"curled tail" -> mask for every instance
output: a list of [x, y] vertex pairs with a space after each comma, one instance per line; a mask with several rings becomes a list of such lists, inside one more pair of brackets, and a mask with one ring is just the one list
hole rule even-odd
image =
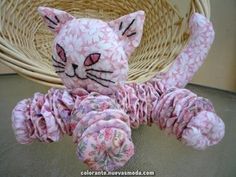
[[[187, 45], [183, 50], [177, 57], [167, 72], [161, 74], [161, 81], [163, 85], [167, 88], [174, 87], [182, 88], [191, 80], [193, 76], [197, 71], [203, 63], [213, 42], [215, 34], [214, 31], [212, 24], [207, 18], [200, 14], [196, 13], [194, 13], [190, 19], [189, 23], [191, 35]], [[160, 78], [160, 75], [157, 75], [156, 78]]]

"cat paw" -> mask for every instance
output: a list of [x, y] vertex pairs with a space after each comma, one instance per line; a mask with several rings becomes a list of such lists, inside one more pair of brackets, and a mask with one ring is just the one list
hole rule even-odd
[[126, 132], [118, 128], [108, 127], [109, 128], [104, 128], [96, 132], [87, 135], [83, 137], [81, 141], [79, 141], [77, 151], [78, 158], [84, 162], [90, 169], [98, 171], [99, 170], [112, 171], [117, 169], [125, 165], [128, 160], [133, 156], [134, 152], [134, 146], [132, 142], [128, 137]]
[[32, 142], [32, 138], [30, 138], [30, 133], [28, 128], [27, 127], [26, 121], [26, 117], [25, 113], [27, 112], [27, 108], [29, 104], [30, 100], [29, 99], [25, 99], [25, 100], [20, 101], [13, 110], [12, 113], [12, 125], [16, 138], [17, 142], [21, 143], [22, 144], [27, 144]]
[[[59, 116], [54, 116], [53, 110], [50, 110], [51, 105], [50, 104], [50, 96], [44, 97], [44, 95], [39, 93], [35, 93], [33, 99], [26, 99], [19, 102], [15, 107], [12, 112], [12, 126], [15, 133], [16, 139], [20, 144], [26, 144], [31, 143], [35, 138], [41, 142], [51, 143], [52, 142], [59, 141], [63, 134], [66, 133], [66, 125]], [[57, 97], [53, 97], [54, 100]]]
[[198, 150], [203, 150], [210, 146], [214, 145], [220, 142], [221, 140], [224, 136], [225, 130], [225, 126], [223, 122], [215, 113], [206, 111], [203, 111], [196, 115], [198, 116], [193, 117], [186, 127], [183, 132], [181, 141], [188, 146], [190, 146]]

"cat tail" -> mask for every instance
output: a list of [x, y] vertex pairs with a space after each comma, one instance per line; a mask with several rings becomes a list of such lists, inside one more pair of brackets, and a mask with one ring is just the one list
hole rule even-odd
[[162, 73], [155, 76], [152, 81], [156, 79], [164, 85], [166, 89], [173, 87], [183, 88], [191, 80], [193, 76], [197, 71], [203, 63], [214, 40], [215, 34], [212, 24], [206, 17], [198, 13], [194, 13], [191, 17], [189, 22], [190, 32], [190, 37], [188, 42], [186, 46], [182, 51], [176, 58], [172, 65], [170, 67], [167, 72]]

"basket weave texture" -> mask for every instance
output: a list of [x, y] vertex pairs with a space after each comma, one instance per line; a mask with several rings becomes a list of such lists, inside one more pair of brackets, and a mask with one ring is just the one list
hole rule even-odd
[[82, 17], [99, 18], [103, 20], [108, 21], [138, 10], [144, 10], [146, 14], [146, 18], [144, 27], [144, 31], [141, 43], [129, 60], [129, 75], [128, 82], [143, 82], [148, 80], [159, 72], [167, 69], [168, 67], [185, 45], [189, 37], [188, 20], [193, 12], [198, 12], [205, 15], [209, 18], [210, 14], [210, 4], [209, 0], [194, 0], [190, 1], [189, 9], [185, 16], [180, 15], [177, 4], [173, 4], [167, 0], [126, 0], [78, 0], [74, 1], [64, 0], [60, 1], [52, 0], [0, 0], [0, 62], [8, 66], [24, 77], [45, 85], [57, 87], [62, 87], [62, 83], [54, 71], [51, 62], [51, 47], [53, 36], [45, 26], [40, 16], [37, 12], [37, 6], [47, 6], [64, 10], [79, 18]]

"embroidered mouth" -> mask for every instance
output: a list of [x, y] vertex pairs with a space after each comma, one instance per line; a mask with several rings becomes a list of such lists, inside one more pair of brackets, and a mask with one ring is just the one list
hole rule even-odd
[[89, 78], [83, 78], [78, 76], [74, 70], [74, 74], [72, 75], [70, 75], [65, 72], [65, 75], [71, 78], [73, 77], [77, 77], [78, 79], [85, 80]]
[[[81, 80], [84, 80], [89, 79], [99, 84], [104, 87], [107, 87], [108, 89], [108, 83], [112, 83], [114, 84], [115, 82], [111, 80], [103, 78], [97, 75], [96, 73], [111, 74], [113, 73], [113, 71], [101, 70], [97, 69], [89, 68], [85, 70], [86, 74], [86, 77], [80, 77], [76, 72], [77, 67], [78, 69], [78, 65], [72, 63], [73, 73], [74, 74], [70, 74], [66, 73], [65, 68], [65, 63], [60, 62], [58, 61], [52, 56], [52, 60], [54, 61], [54, 65], [53, 66], [57, 69], [56, 72], [57, 73], [64, 73], [67, 77], [71, 78], [75, 77]], [[89, 65], [90, 67], [92, 66], [90, 65]]]

